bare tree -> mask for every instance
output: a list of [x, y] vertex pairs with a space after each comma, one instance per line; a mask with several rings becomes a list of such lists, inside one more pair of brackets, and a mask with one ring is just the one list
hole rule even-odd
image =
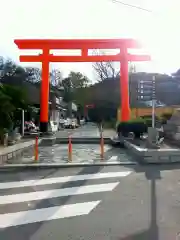
[[[95, 71], [97, 75], [98, 79], [98, 81], [103, 81], [107, 79], [108, 78], [115, 79], [119, 74], [119, 70], [116, 69], [115, 66], [114, 62], [110, 61], [108, 62], [95, 62], [97, 63], [93, 64], [93, 68]], [[103, 51], [99, 51], [95, 50], [94, 52], [93, 50], [93, 55], [103, 55], [104, 53]]]
[[134, 64], [131, 62], [129, 62], [129, 73], [136, 73], [136, 68], [135, 64]]
[[41, 69], [37, 67], [26, 67], [25, 70], [27, 74], [27, 81], [34, 83], [39, 83], [41, 80]]
[[[109, 62], [95, 62], [97, 63], [93, 64], [93, 68], [95, 71], [97, 75], [98, 79], [98, 81], [103, 81], [109, 78], [114, 80], [115, 79], [119, 76], [120, 76], [120, 72], [115, 65], [115, 63], [111, 61], [107, 61]], [[134, 73], [136, 72], [136, 68], [134, 64], [130, 63], [129, 64], [129, 73]], [[93, 55], [99, 55], [106, 54], [102, 51], [99, 51], [95, 50], [94, 52], [93, 50]]]
[[[25, 70], [27, 74], [27, 79], [28, 81], [33, 83], [37, 83], [41, 82], [42, 74], [42, 72], [40, 68], [36, 67], [26, 67]], [[56, 86], [61, 86], [62, 84], [62, 76], [61, 72], [57, 69], [51, 69], [53, 70], [49, 73], [50, 81], [51, 85]]]
[[62, 74], [60, 70], [56, 69], [52, 69], [52, 71], [50, 73], [50, 80], [52, 85], [55, 86], [62, 86]]
[[2, 56], [0, 59], [0, 66], [1, 78], [9, 76], [13, 76], [18, 74], [18, 73], [23, 71], [23, 68], [14, 63], [11, 59], [4, 59]]

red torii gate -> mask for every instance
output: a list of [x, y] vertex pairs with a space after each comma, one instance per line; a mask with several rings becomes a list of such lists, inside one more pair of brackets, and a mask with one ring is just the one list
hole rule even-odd
[[[52, 62], [99, 62], [116, 61], [120, 62], [121, 71], [120, 72], [121, 106], [121, 121], [128, 121], [130, 118], [129, 95], [128, 72], [128, 61], [149, 61], [151, 56], [145, 55], [133, 55], [128, 53], [128, 48], [141, 48], [140, 44], [136, 41], [132, 39], [88, 39], [74, 40], [38, 39], [17, 39], [13, 41], [15, 42], [19, 49], [34, 50], [42, 50], [42, 54], [32, 56], [22, 55], [19, 57], [21, 62], [42, 62], [42, 80], [41, 84], [40, 119], [40, 128], [41, 132], [48, 132], [48, 119], [49, 85], [49, 63]], [[64, 49], [81, 50], [81, 56], [56, 56], [50, 53], [50, 49]], [[88, 49], [120, 49], [120, 53], [116, 55], [88, 55]]]
[[84, 108], [84, 117], [88, 117], [88, 109], [91, 109], [95, 107], [94, 104], [86, 104]]

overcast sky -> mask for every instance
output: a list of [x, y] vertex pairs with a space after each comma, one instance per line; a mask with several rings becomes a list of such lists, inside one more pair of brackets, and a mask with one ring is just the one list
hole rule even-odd
[[[170, 73], [180, 68], [180, 30], [179, 26], [180, 20], [180, 16], [179, 12], [180, 4], [180, 0], [122, 0], [123, 2], [139, 6], [151, 10], [152, 12], [141, 11], [136, 9], [113, 3], [111, 0], [25, 0], [8, 1], [0, 0], [0, 14], [1, 26], [0, 49], [0, 55], [11, 57], [13, 60], [18, 61], [18, 57], [20, 52], [12, 41], [16, 38], [82, 38], [131, 38], [140, 39], [151, 54], [153, 60], [151, 63], [137, 64], [137, 70], [155, 71]], [[91, 63], [68, 63], [64, 64], [55, 64], [56, 67], [60, 67], [65, 76], [71, 70], [80, 71], [92, 78], [94, 77]]]

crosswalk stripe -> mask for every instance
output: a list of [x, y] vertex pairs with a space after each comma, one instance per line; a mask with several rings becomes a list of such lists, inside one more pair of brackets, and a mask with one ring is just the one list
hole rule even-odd
[[97, 184], [84, 186], [67, 188], [59, 189], [48, 190], [40, 191], [25, 193], [16, 194], [0, 196], [0, 204], [8, 204], [21, 202], [25, 202], [29, 201], [47, 199], [61, 197], [73, 195], [79, 195], [84, 194], [102, 192], [111, 191], [120, 183], [118, 182], [113, 182], [115, 183]]
[[70, 182], [85, 180], [96, 179], [112, 178], [119, 177], [123, 177], [127, 176], [132, 172], [130, 171], [125, 171], [121, 172], [112, 172], [104, 173], [86, 174], [80, 175], [68, 176], [52, 178], [40, 179], [32, 180], [28, 180], [12, 182], [8, 182], [0, 183], [0, 189], [6, 189], [23, 187], [36, 186], [42, 185], [59, 183]]
[[[80, 186], [65, 187], [61, 186], [54, 188], [52, 185], [51, 188], [47, 190], [46, 189], [38, 191], [34, 189], [28, 191], [23, 192], [23, 188], [31, 186], [37, 186], [49, 184], [73, 182], [83, 180], [87, 180], [96, 179], [96, 180], [109, 178], [124, 177], [128, 176], [132, 171], [125, 171], [121, 172], [100, 172], [92, 174], [76, 175], [72, 176], [68, 176], [49, 178], [40, 179], [28, 180], [17, 182], [8, 182], [0, 183], [0, 189], [9, 189], [13, 188], [15, 189], [21, 187], [21, 193], [15, 193], [7, 195], [0, 195], [0, 204], [3, 214], [0, 214], [0, 229], [15, 226], [59, 219], [89, 214], [101, 201], [99, 197], [98, 193], [107, 192], [113, 191], [119, 183], [119, 179], [117, 179], [108, 183], [106, 179], [106, 183], [100, 183], [96, 184], [88, 182], [88, 185], [81, 185], [81, 183], [77, 184]], [[78, 204], [77, 197], [72, 198], [71, 204], [63, 204], [59, 199], [59, 206], [53, 206], [49, 200], [47, 208], [46, 202], [41, 200], [64, 197], [69, 196], [74, 196], [76, 195], [81, 195], [82, 198]], [[31, 204], [30, 201], [37, 201], [41, 202], [41, 207], [35, 203], [33, 209], [29, 209], [25, 203]], [[93, 198], [94, 201], [87, 200], [87, 194], [98, 194], [96, 199]], [[84, 193], [86, 197], [83, 197]], [[82, 201], [83, 198], [86, 201]], [[19, 192], [19, 189], [16, 190]], [[13, 210], [10, 208], [13, 207]]]
[[117, 161], [118, 160], [118, 156], [111, 156], [108, 161]]
[[8, 227], [21, 225], [38, 222], [46, 221], [64, 218], [89, 214], [100, 202], [101, 201], [94, 201], [90, 202], [80, 203], [66, 205], [47, 208], [33, 210], [18, 212], [14, 213], [0, 214], [0, 228], [4, 228]]

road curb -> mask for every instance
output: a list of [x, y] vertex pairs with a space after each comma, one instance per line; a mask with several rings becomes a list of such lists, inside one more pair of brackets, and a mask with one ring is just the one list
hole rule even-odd
[[101, 166], [106, 166], [123, 165], [138, 165], [138, 163], [136, 162], [97, 162], [95, 163], [39, 163], [21, 164], [5, 164], [0, 166], [0, 170], [3, 169], [21, 168], [53, 168], [51, 167], [56, 168], [54, 167], [61, 168], [78, 167], [82, 167]]
[[135, 158], [139, 158], [141, 163], [144, 164], [163, 164], [180, 163], [180, 149], [176, 148], [170, 148], [172, 147], [167, 148], [153, 149], [149, 149], [138, 146], [131, 142], [127, 140], [124, 140], [124, 145]]
[[[26, 149], [31, 148], [35, 145], [35, 139], [31, 139], [31, 140], [23, 142], [16, 143], [15, 145], [9, 146], [3, 149], [1, 149], [0, 154], [0, 166], [5, 164], [8, 160], [13, 159], [15, 157], [21, 156], [21, 155]], [[42, 140], [43, 139], [38, 139], [38, 144], [40, 144]]]
[[[101, 138], [99, 137], [72, 137], [71, 139], [73, 144], [100, 144]], [[62, 137], [60, 138], [55, 137], [51, 138], [43, 138], [41, 143], [40, 146], [50, 146], [56, 144], [68, 144], [69, 140], [69, 138], [67, 137]], [[111, 138], [107, 137], [104, 137], [104, 143], [107, 144], [111, 145], [112, 143], [112, 142]]]

